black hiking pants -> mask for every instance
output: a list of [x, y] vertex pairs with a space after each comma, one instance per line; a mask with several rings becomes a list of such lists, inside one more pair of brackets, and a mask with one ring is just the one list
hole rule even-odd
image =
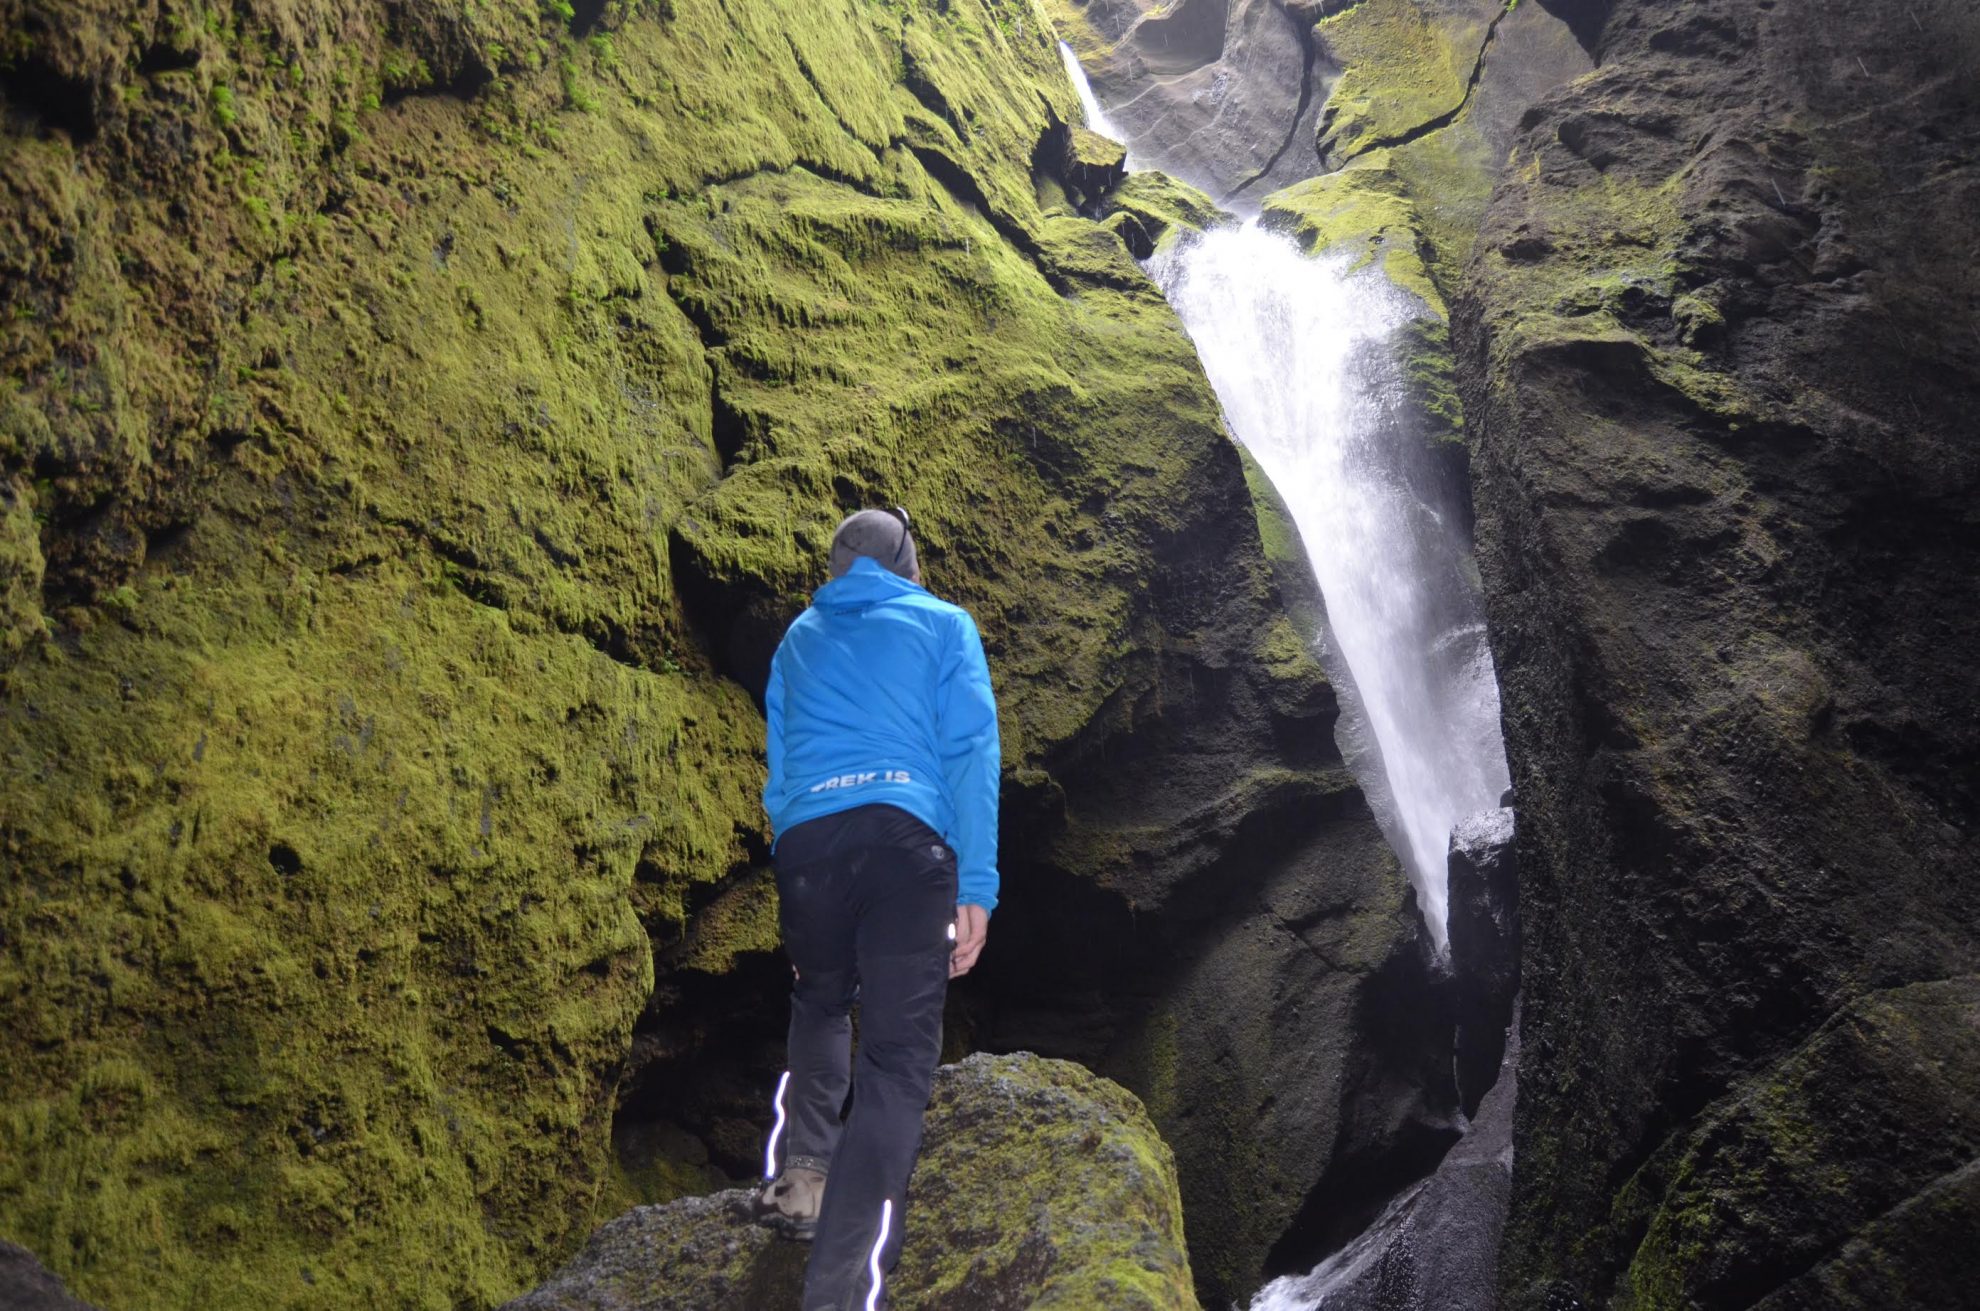
[[[771, 1141], [767, 1163], [773, 1175], [791, 1164], [823, 1170], [828, 1180], [806, 1273], [803, 1311], [861, 1311], [882, 1305], [881, 1288], [901, 1249], [907, 1183], [916, 1158], [934, 1070], [939, 1060], [957, 889], [956, 856], [924, 822], [893, 806], [869, 805], [804, 822], [779, 837], [775, 858], [783, 942], [796, 971], [788, 1040], [788, 1073], [779, 1106], [784, 1142]], [[853, 1061], [850, 1011], [857, 998], [860, 1010], [857, 1062]], [[850, 1085], [852, 1110], [840, 1120]]]

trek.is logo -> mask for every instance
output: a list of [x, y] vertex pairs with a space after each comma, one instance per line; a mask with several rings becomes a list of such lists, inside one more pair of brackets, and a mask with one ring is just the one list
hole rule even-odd
[[808, 790], [812, 793], [819, 793], [824, 791], [855, 787], [876, 781], [892, 783], [912, 783], [911, 774], [907, 770], [888, 769], [881, 771], [874, 771], [836, 776], [814, 785]]

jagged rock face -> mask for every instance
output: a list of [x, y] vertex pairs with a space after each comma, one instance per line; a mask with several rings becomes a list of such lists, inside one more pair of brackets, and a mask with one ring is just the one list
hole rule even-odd
[[1974, 860], [1980, 700], [1969, 666], [1980, 639], [1974, 407], [1980, 400], [1980, 282], [1968, 249], [1979, 205], [1980, 18], [1963, 2], [1777, 7], [1762, 0], [1618, 1], [1603, 32], [1600, 69], [1535, 108], [1492, 205], [1460, 316], [1468, 416], [1475, 429], [1480, 546], [1519, 808], [1526, 1049], [1505, 1287], [1508, 1306], [1952, 1305], [1971, 1298], [1971, 1245], [1936, 1238], [1980, 1226], [1972, 1178], [1972, 973], [1980, 956], [1975, 901], [1960, 889]]
[[1150, 0], [1051, 0], [1047, 7], [1061, 33], [1079, 56], [1098, 95], [1121, 131], [1137, 141], [1136, 166], [1170, 172], [1209, 192], [1222, 205], [1253, 205], [1266, 194], [1318, 171], [1320, 163], [1312, 148], [1312, 129], [1326, 88], [1319, 81], [1311, 35], [1312, 16], [1275, 0], [1183, 0], [1175, 4]]
[[[1140, 1311], [1196, 1311], [1172, 1158], [1135, 1098], [1077, 1065], [1020, 1054], [998, 1057], [979, 1055], [938, 1070], [908, 1205], [903, 1256], [885, 1291], [896, 1311], [975, 1311], [1019, 1307]], [[504, 1311], [749, 1311], [798, 1306], [807, 1249], [748, 1221], [748, 1191], [731, 1191], [633, 1210], [602, 1228], [579, 1255], [538, 1289], [508, 1304]]]

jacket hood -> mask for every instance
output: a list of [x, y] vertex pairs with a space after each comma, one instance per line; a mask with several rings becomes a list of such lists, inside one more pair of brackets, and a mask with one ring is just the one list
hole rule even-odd
[[812, 605], [831, 613], [845, 613], [904, 596], [928, 594], [922, 586], [891, 572], [868, 556], [856, 559], [847, 573], [823, 585], [813, 594]]

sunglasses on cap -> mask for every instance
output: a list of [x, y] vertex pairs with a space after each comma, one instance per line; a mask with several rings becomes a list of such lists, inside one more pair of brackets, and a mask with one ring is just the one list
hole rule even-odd
[[885, 511], [897, 520], [902, 528], [902, 535], [893, 557], [891, 564], [898, 564], [902, 554], [908, 545], [911, 522], [909, 513], [904, 507], [892, 506]]

